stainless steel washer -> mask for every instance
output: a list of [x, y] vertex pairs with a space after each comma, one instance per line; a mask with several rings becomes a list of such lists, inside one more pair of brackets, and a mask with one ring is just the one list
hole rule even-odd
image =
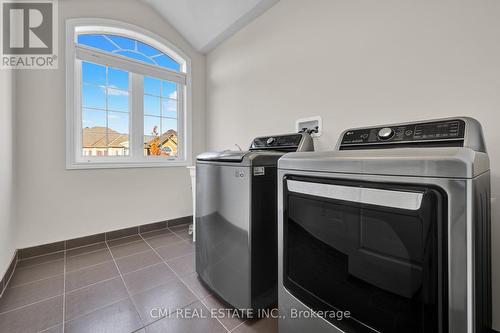
[[346, 130], [341, 136], [334, 152], [292, 153], [280, 158], [278, 172], [278, 252], [279, 256], [278, 269], [279, 307], [282, 317], [279, 321], [279, 333], [306, 332], [436, 332], [469, 333], [485, 331], [491, 327], [490, 177], [489, 164], [480, 124], [473, 119], [464, 117]]
[[253, 310], [265, 308], [277, 303], [277, 160], [287, 152], [313, 150], [313, 142], [309, 133], [293, 134], [254, 138], [249, 151], [229, 151], [203, 154], [197, 157], [196, 176], [196, 230], [197, 234], [196, 249], [196, 269], [200, 278], [212, 291], [229, 304], [238, 309]]

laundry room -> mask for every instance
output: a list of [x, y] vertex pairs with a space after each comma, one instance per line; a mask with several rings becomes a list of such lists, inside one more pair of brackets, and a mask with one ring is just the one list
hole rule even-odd
[[500, 0], [381, 0], [0, 0], [0, 332], [148, 332], [321, 333], [360, 332], [477, 333], [500, 332], [500, 189]]

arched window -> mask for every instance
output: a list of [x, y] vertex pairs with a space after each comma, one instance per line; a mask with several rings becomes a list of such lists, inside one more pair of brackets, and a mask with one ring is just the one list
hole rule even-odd
[[[67, 63], [68, 93], [68, 168], [86, 168], [103, 167], [188, 165], [190, 156], [189, 107], [188, 91], [190, 78], [189, 59], [169, 43], [156, 35], [137, 27], [115, 21], [74, 19], [67, 22]], [[169, 154], [161, 154], [163, 142], [174, 135], [175, 139], [169, 143], [175, 145]]]
[[106, 34], [79, 34], [76, 42], [81, 45], [129, 58], [141, 61], [145, 63], [162, 67], [176, 71], [180, 71], [180, 64], [173, 60], [170, 56], [155, 48], [138, 40], [121, 36]]

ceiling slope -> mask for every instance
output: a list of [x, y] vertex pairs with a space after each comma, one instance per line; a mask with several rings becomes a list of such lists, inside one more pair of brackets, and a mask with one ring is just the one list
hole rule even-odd
[[244, 27], [254, 19], [266, 11], [280, 0], [143, 0], [154, 8], [198, 51], [202, 53], [207, 53], [238, 31]]

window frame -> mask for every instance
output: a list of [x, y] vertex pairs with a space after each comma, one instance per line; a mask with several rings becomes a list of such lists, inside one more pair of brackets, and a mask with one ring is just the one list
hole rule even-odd
[[[187, 55], [163, 38], [138, 26], [118, 21], [106, 19], [68, 19], [66, 25], [66, 169], [130, 168], [185, 166], [191, 165], [192, 157], [192, 99], [191, 60]], [[101, 65], [118, 68], [129, 72], [129, 156], [82, 156], [82, 119], [81, 94], [82, 72], [81, 67], [82, 61], [86, 61]], [[144, 76], [148, 76], [177, 83], [178, 112], [177, 123], [178, 157], [172, 158], [161, 156], [144, 156], [143, 143], [144, 139], [143, 126], [144, 119], [143, 100], [144, 96], [143, 81]], [[119, 55], [114, 55], [82, 45], [77, 45], [77, 36], [82, 33], [111, 34], [135, 39], [151, 46], [167, 55], [180, 64], [180, 72], [155, 66]], [[142, 145], [133, 144], [142, 141]]]

